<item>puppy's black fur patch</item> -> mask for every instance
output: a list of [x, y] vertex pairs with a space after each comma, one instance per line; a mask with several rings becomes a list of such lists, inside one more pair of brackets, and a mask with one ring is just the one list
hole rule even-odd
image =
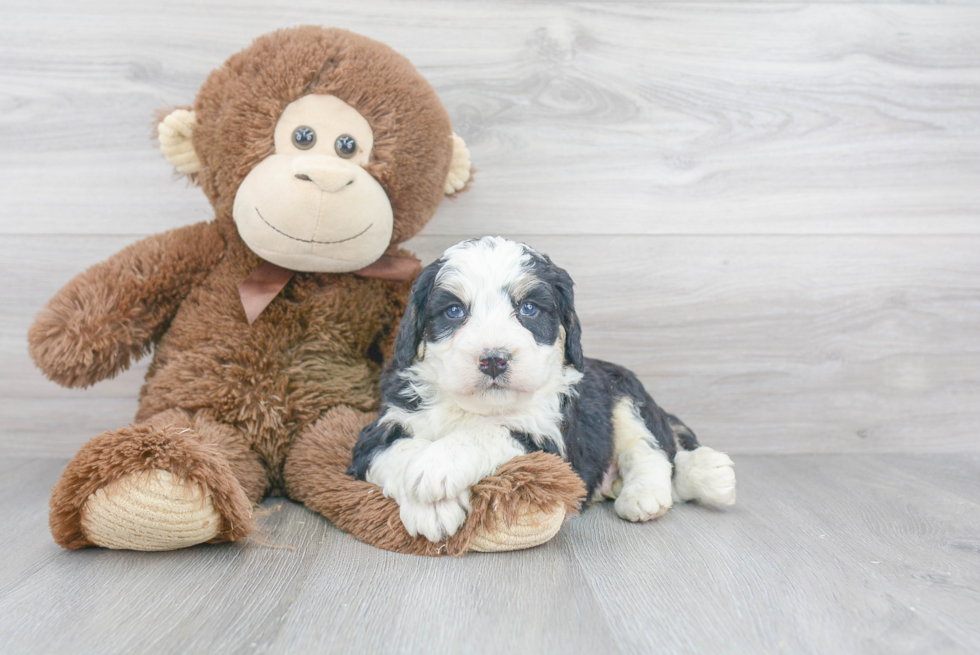
[[[521, 297], [514, 300], [513, 304], [518, 321], [533, 335], [536, 342], [540, 345], [553, 345], [559, 336], [560, 317], [559, 310], [552, 289], [548, 286], [541, 284], [532, 289]], [[522, 315], [519, 310], [523, 304], [529, 302], [534, 303], [538, 308], [538, 313], [533, 316]]]
[[430, 294], [425, 311], [427, 316], [423, 337], [426, 341], [435, 342], [448, 338], [464, 324], [465, 318], [451, 318], [445, 312], [455, 304], [466, 310], [466, 304], [453, 293], [445, 289], [437, 288]]
[[[620, 366], [600, 360], [584, 358], [584, 376], [576, 387], [577, 395], [568, 399], [563, 409], [564, 420], [562, 427], [568, 461], [586, 484], [589, 499], [600, 484], [606, 471], [613, 459], [613, 428], [612, 417], [615, 406], [624, 398], [630, 398], [647, 428], [657, 441], [656, 445], [673, 461], [676, 449], [667, 414], [655, 403], [632, 372]], [[693, 432], [688, 431], [693, 441], [693, 448], [698, 446]]]
[[383, 450], [399, 439], [412, 437], [402, 427], [396, 424], [380, 424], [376, 420], [364, 428], [359, 435], [358, 440], [352, 453], [352, 461], [346, 473], [356, 479], [365, 480], [368, 469], [376, 454]]
[[[550, 296], [555, 313], [566, 333], [565, 350], [565, 362], [580, 371], [583, 371], [584, 363], [581, 341], [581, 327], [574, 306], [573, 281], [567, 272], [553, 263], [547, 255], [528, 249], [532, 264], [533, 275], [543, 283], [530, 292], [544, 293]], [[545, 343], [553, 344], [557, 338], [557, 331], [553, 336], [549, 333], [550, 340]]]

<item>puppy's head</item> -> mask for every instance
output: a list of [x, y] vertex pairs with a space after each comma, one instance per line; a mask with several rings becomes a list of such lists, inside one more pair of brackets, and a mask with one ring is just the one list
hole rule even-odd
[[424, 269], [413, 285], [408, 309], [399, 328], [393, 365], [396, 370], [409, 370], [469, 411], [485, 414], [500, 411], [546, 387], [560, 383], [567, 366], [582, 370], [581, 330], [575, 311], [571, 277], [547, 257], [522, 244], [499, 237], [485, 237], [451, 246], [438, 260]]

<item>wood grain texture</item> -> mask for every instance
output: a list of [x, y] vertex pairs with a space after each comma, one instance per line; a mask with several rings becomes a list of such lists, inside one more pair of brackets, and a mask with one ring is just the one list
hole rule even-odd
[[740, 475], [739, 505], [724, 513], [685, 505], [646, 525], [619, 521], [609, 504], [593, 507], [568, 523], [552, 542], [531, 551], [435, 560], [393, 554], [363, 545], [297, 504], [270, 500], [260, 524], [273, 547], [254, 542], [165, 553], [59, 550], [40, 520], [45, 491], [59, 474], [63, 460], [9, 458], [0, 467], [0, 520], [19, 527], [0, 534], [5, 565], [0, 571], [0, 652], [157, 653], [461, 653], [764, 653], [972, 653], [980, 649], [980, 570], [977, 566], [980, 501], [976, 487], [950, 485], [950, 479], [980, 480], [980, 458], [973, 456], [858, 455], [854, 456], [745, 456], [735, 460]]
[[1, 233], [152, 233], [209, 216], [202, 194], [174, 180], [149, 139], [151, 115], [157, 108], [190, 102], [209, 71], [264, 31], [304, 22], [339, 24], [388, 43], [409, 57], [432, 82], [449, 108], [456, 129], [469, 143], [480, 176], [472, 191], [444, 209], [428, 231], [434, 235], [643, 233], [785, 234], [816, 233], [901, 234], [980, 233], [980, 146], [980, 6], [873, 4], [454, 2], [444, 0], [350, 2], [301, 0], [277, 6], [262, 2], [47, 2], [6, 3], [0, 35], [0, 87], [5, 89], [0, 130]]
[[[357, 651], [365, 654], [490, 652], [503, 653], [593, 653], [605, 651], [614, 638], [568, 543], [560, 539], [503, 561], [490, 555], [437, 560], [385, 553], [379, 563], [379, 551], [349, 539], [338, 540], [328, 557], [319, 559], [295, 604], [309, 611], [289, 615], [269, 650], [302, 653], [346, 651], [356, 644]], [[353, 582], [337, 590], [337, 579]], [[309, 630], [308, 625], [321, 626], [318, 630]]]
[[414, 248], [428, 260], [456, 239], [495, 232], [526, 240], [568, 267], [576, 277], [589, 354], [633, 367], [663, 404], [685, 417], [709, 443], [737, 452], [976, 452], [980, 397], [976, 287], [980, 230], [980, 4], [914, 3], [453, 2], [434, 0], [298, 1], [282, 7], [262, 2], [25, 2], [6, 2], [0, 28], [0, 296], [0, 452], [67, 456], [98, 431], [130, 421], [145, 364], [82, 393], [63, 390], [43, 380], [27, 358], [24, 337], [32, 316], [71, 275], [147, 234], [211, 217], [202, 192], [174, 178], [150, 139], [150, 117], [159, 107], [190, 102], [208, 72], [259, 33], [300, 22], [339, 24], [386, 42], [408, 56], [435, 85], [469, 144], [479, 171], [472, 190], [445, 204]]
[[[975, 531], [980, 505], [927, 483], [941, 472], [911, 457], [893, 458], [922, 471], [917, 480], [873, 456], [835, 457], [789, 457], [739, 458], [739, 505], [724, 514], [686, 506], [667, 513], [657, 530], [633, 530], [609, 511], [588, 512], [566, 532], [608, 618], [623, 652], [639, 652], [656, 637], [660, 652], [817, 653], [968, 652], [976, 648], [980, 632], [975, 618], [980, 608], [975, 591], [980, 581], [975, 552], [949, 544]], [[970, 470], [977, 463], [975, 458], [959, 468]]]
[[[587, 355], [621, 363], [637, 371], [657, 401], [689, 423], [707, 444], [736, 453], [897, 452], [977, 452], [980, 420], [980, 306], [976, 301], [976, 281], [980, 275], [979, 237], [688, 237], [541, 237], [528, 240], [570, 270], [577, 283], [577, 300]], [[0, 259], [23, 277], [12, 287], [0, 328], [0, 351], [7, 363], [0, 376], [0, 450], [20, 454], [68, 456], [94, 434], [131, 421], [146, 360], [118, 378], [84, 391], [64, 390], [43, 378], [25, 354], [25, 334], [34, 313], [54, 291], [77, 271], [125, 246], [129, 237], [14, 237], [0, 242]], [[435, 258], [454, 237], [419, 237], [410, 244], [426, 262]], [[58, 258], [46, 257], [46, 248], [55, 248]]]

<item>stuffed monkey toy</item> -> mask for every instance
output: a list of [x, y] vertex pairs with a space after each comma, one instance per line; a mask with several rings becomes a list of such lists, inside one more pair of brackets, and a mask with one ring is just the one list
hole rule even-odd
[[214, 208], [215, 219], [145, 238], [74, 278], [41, 310], [28, 334], [31, 357], [51, 380], [68, 387], [85, 387], [117, 374], [141, 356], [153, 352], [134, 423], [93, 437], [76, 453], [54, 488], [50, 504], [50, 526], [56, 542], [66, 548], [101, 547], [138, 550], [164, 550], [243, 539], [254, 529], [253, 507], [268, 495], [284, 495], [302, 503], [364, 541], [389, 550], [430, 555], [524, 548], [549, 540], [582, 499], [583, 486], [567, 464], [543, 452], [516, 458], [474, 488], [470, 517], [456, 535], [438, 544], [407, 534], [398, 517], [398, 506], [378, 488], [345, 475], [357, 434], [373, 417], [379, 403], [378, 377], [383, 361], [389, 356], [418, 261], [396, 246], [417, 234], [432, 217], [443, 196], [461, 191], [471, 176], [469, 156], [432, 87], [407, 60], [383, 44], [343, 30], [307, 26], [266, 34], [209, 75], [191, 108], [176, 109], [158, 123], [159, 143], [168, 161], [202, 188]]

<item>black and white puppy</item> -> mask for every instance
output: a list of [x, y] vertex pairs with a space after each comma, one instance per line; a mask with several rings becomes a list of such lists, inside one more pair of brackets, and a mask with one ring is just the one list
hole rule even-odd
[[585, 482], [589, 498], [614, 497], [617, 514], [630, 521], [646, 521], [662, 515], [676, 499], [723, 507], [735, 502], [735, 475], [729, 456], [698, 444], [694, 433], [675, 417], [658, 407], [632, 372], [614, 364], [582, 357], [580, 324], [574, 308], [572, 281], [567, 273], [530, 247], [499, 237], [485, 237], [456, 244], [420, 273], [412, 288], [409, 305], [397, 334], [395, 353], [382, 375], [382, 406], [377, 420], [360, 432], [349, 474], [376, 484], [399, 503], [401, 520], [410, 534], [438, 541], [457, 532], [469, 510], [469, 488], [512, 458], [538, 449], [563, 456]]

